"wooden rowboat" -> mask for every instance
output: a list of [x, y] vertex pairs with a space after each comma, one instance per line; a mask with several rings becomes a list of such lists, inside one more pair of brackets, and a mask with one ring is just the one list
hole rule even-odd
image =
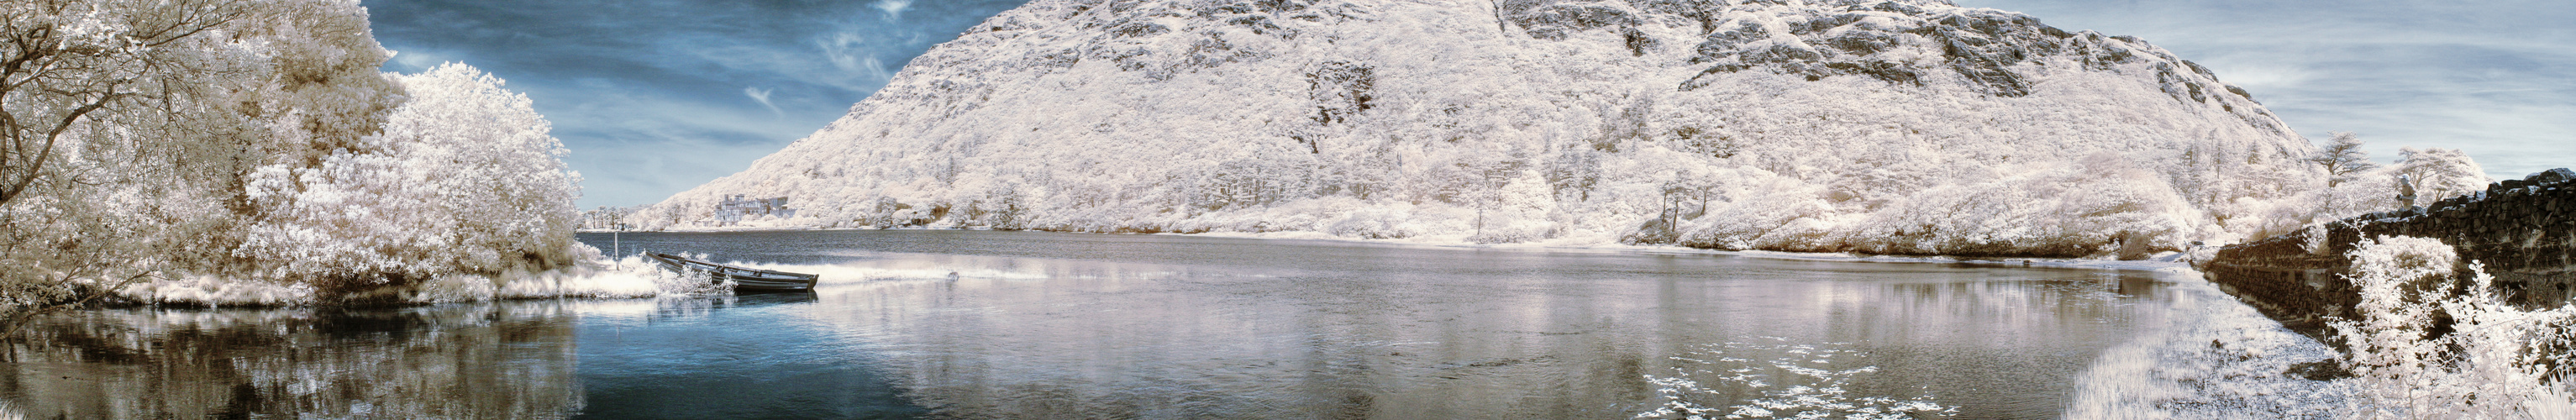
[[819, 279], [818, 275], [737, 267], [663, 253], [649, 253], [649, 257], [655, 260], [665, 268], [681, 273], [705, 273], [714, 281], [719, 282], [733, 280], [736, 292], [792, 292], [811, 291]]

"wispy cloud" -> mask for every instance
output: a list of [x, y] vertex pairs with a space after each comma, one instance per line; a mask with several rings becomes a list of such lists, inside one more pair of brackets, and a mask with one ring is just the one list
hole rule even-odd
[[416, 72], [423, 71], [440, 64], [454, 60], [428, 50], [407, 50], [405, 51], [393, 51], [394, 55], [389, 59], [388, 66], [396, 67], [400, 70], [406, 72]]
[[828, 61], [843, 70], [856, 71], [862, 67], [861, 58], [868, 55], [862, 47], [866, 46], [866, 38], [857, 34], [845, 32], [840, 32], [824, 37], [816, 38], [814, 42]]
[[765, 89], [761, 89], [754, 87], [744, 87], [744, 94], [780, 116], [784, 114], [770, 99], [772, 90]]
[[880, 0], [871, 5], [885, 13], [885, 20], [890, 21], [899, 20], [902, 13], [910, 8], [912, 4], [912, 0]]
[[2333, 130], [2362, 133], [2375, 159], [2394, 159], [2399, 146], [2458, 148], [2466, 151], [2495, 177], [2517, 177], [2548, 168], [2576, 166], [2576, 100], [2576, 58], [2576, 50], [2565, 47], [2565, 39], [2576, 38], [2576, 5], [2562, 1], [2504, 0], [2469, 2], [2390, 0], [2291, 0], [2260, 2], [2205, 0], [2111, 3], [2069, 0], [1954, 0], [1962, 5], [2024, 12], [2060, 28], [2138, 36], [2212, 69], [2222, 80], [2245, 87], [2295, 129], [2318, 136]]
[[863, 70], [861, 74], [872, 80], [882, 83], [890, 80], [895, 71], [889, 69], [882, 60], [875, 56], [871, 55], [862, 60]]
[[890, 79], [893, 71], [886, 68], [884, 61], [877, 57], [886, 45], [871, 45], [867, 37], [847, 32], [839, 32], [826, 37], [817, 38], [814, 42], [827, 61], [841, 71], [840, 77], [857, 77], [870, 86], [878, 86]]

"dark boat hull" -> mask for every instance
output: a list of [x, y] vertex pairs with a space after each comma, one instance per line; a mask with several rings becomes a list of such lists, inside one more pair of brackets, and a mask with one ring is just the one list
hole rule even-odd
[[810, 291], [819, 280], [819, 275], [756, 269], [731, 266], [667, 254], [655, 253], [647, 255], [667, 269], [682, 273], [705, 273], [711, 280], [719, 283], [730, 280], [734, 283], [734, 291], [741, 293], [776, 292], [799, 292]]
[[735, 291], [740, 292], [799, 292], [812, 290], [815, 280], [805, 280], [801, 282], [780, 280], [736, 277], [729, 277], [735, 281]]

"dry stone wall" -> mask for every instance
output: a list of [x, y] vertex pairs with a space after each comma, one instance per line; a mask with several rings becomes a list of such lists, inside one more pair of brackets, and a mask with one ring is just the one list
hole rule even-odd
[[2484, 192], [2443, 200], [2429, 207], [2375, 213], [2330, 223], [2322, 227], [2224, 248], [2198, 267], [2208, 280], [2292, 329], [2318, 338], [2328, 334], [2327, 317], [2349, 317], [2358, 298], [2358, 290], [2341, 276], [2349, 271], [2348, 255], [2362, 239], [2384, 236], [2410, 236], [2435, 238], [2458, 249], [2463, 264], [2481, 261], [2512, 303], [2528, 307], [2555, 306], [2571, 302], [2571, 282], [2576, 282], [2576, 215], [2576, 171], [2562, 168], [2535, 174], [2527, 178], [2496, 183]]

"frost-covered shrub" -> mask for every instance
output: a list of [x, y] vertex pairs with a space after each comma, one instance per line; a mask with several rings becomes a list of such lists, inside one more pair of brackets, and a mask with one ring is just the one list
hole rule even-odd
[[[2357, 318], [2331, 323], [2350, 354], [2342, 361], [2356, 376], [2352, 380], [2367, 400], [2354, 402], [2355, 413], [2369, 418], [2565, 418], [2576, 413], [2565, 378], [2548, 375], [2544, 368], [2565, 364], [2571, 355], [2551, 352], [2537, 343], [2567, 343], [2566, 328], [2576, 324], [2576, 306], [2529, 312], [2503, 303], [2491, 278], [2473, 263], [2469, 283], [2455, 294], [2456, 250], [2433, 239], [2397, 236], [2366, 240], [2350, 254], [2353, 262], [2350, 278], [2361, 292]], [[2436, 322], [2447, 315], [2450, 334], [2433, 336]]]
[[577, 219], [577, 175], [563, 169], [561, 143], [546, 134], [550, 125], [530, 108], [526, 97], [503, 89], [503, 82], [470, 66], [450, 63], [416, 75], [395, 76], [411, 98], [389, 116], [383, 132], [322, 158], [320, 164], [306, 168], [294, 162], [261, 167], [249, 178], [250, 201], [271, 216], [253, 227], [246, 245], [236, 252], [241, 258], [274, 261], [257, 276], [281, 281], [314, 283], [328, 292], [352, 292], [460, 275], [495, 281], [497, 275], [548, 270], [572, 264], [580, 252], [570, 236]]
[[2084, 256], [2119, 252], [2121, 248], [2178, 249], [2193, 224], [2179, 215], [2190, 206], [2156, 173], [2138, 167], [2120, 154], [2098, 153], [2069, 166], [2045, 167], [2018, 177], [1934, 188], [1895, 202], [1840, 234], [1851, 237], [1836, 242], [1854, 244], [1861, 252], [1903, 254]]
[[1749, 190], [1737, 192], [1738, 200], [1720, 202], [1704, 212], [1715, 216], [1680, 223], [1683, 234], [1678, 243], [1688, 246], [1737, 250], [1763, 248], [1785, 242], [1797, 232], [1813, 228], [1795, 228], [1793, 224], [1813, 225], [1818, 218], [1832, 215], [1832, 205], [1824, 200], [1822, 188], [1780, 177], [1759, 177], [1763, 182], [1745, 186]]
[[0, 61], [13, 63], [0, 70], [0, 112], [10, 124], [0, 124], [0, 315], [14, 317], [57, 303], [108, 294], [133, 281], [177, 281], [192, 274], [225, 273], [249, 263], [230, 254], [257, 210], [243, 206], [245, 176], [257, 166], [281, 162], [309, 162], [375, 131], [400, 98], [397, 87], [375, 75], [386, 54], [368, 32], [364, 9], [346, 0], [201, 1], [113, 0], [65, 1], [0, 1]]
[[1331, 223], [1325, 227], [1324, 232], [1338, 236], [1371, 239], [1396, 239], [1412, 237], [1421, 234], [1411, 228], [1407, 221], [1409, 215], [1392, 209], [1373, 208], [1351, 212], [1346, 217]]

